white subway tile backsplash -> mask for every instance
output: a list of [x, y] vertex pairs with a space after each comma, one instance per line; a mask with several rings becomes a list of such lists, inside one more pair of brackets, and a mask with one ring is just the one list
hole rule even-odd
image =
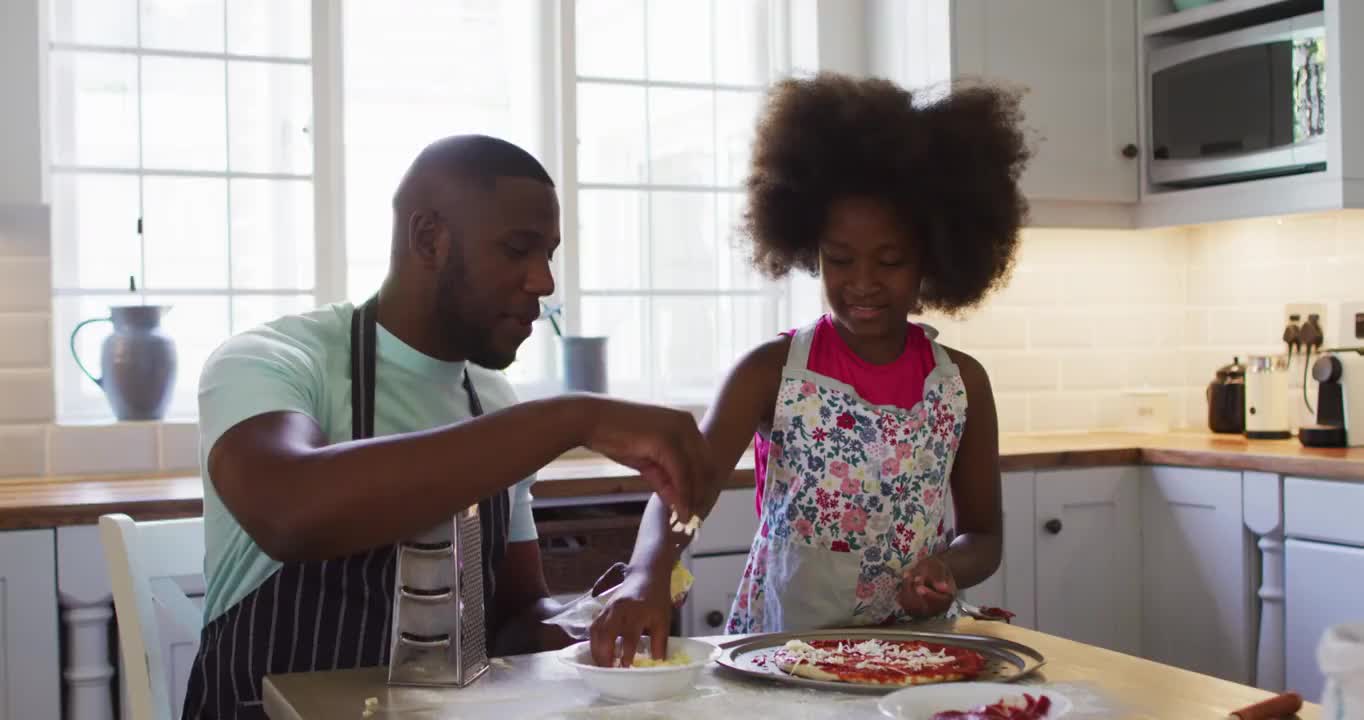
[[9, 426], [0, 428], [0, 477], [41, 476], [46, 472], [45, 461], [46, 454], [45, 443], [46, 428], [42, 426]]
[[50, 233], [48, 207], [39, 205], [15, 205], [5, 204], [0, 206], [0, 257], [47, 257], [50, 253]]
[[1114, 264], [1089, 268], [1066, 274], [1063, 286], [1065, 303], [1074, 306], [1098, 305], [1113, 306], [1170, 306], [1182, 297], [1185, 274], [1183, 268], [1152, 265], [1130, 265]]
[[1203, 344], [1206, 340], [1208, 332], [1208, 311], [1202, 308], [1189, 307], [1183, 311], [1184, 332], [1177, 345], [1182, 346]]
[[1290, 285], [1289, 277], [1285, 270], [1287, 264], [1284, 260], [1271, 263], [1255, 263], [1238, 268], [1234, 273], [1242, 290], [1240, 294], [1245, 302], [1254, 304], [1271, 303], [1285, 296]]
[[1239, 263], [1271, 262], [1279, 257], [1279, 229], [1282, 225], [1275, 217], [1218, 223], [1194, 228], [1191, 233], [1195, 243], [1209, 243], [1196, 249], [1191, 255], [1192, 260], [1201, 263], [1217, 263], [1219, 259], [1223, 265], [1229, 260]]
[[1061, 387], [1067, 390], [1096, 390], [1100, 389], [1117, 390], [1125, 383], [1127, 359], [1126, 353], [1106, 352], [1076, 353], [1067, 355], [1062, 359], [1061, 376]]
[[1190, 265], [1187, 271], [1187, 288], [1186, 299], [1188, 304], [1195, 307], [1240, 302], [1246, 298], [1246, 285], [1234, 270], [1226, 265], [1200, 265]]
[[961, 344], [968, 349], [1023, 349], [1027, 341], [1027, 326], [1026, 313], [1018, 310], [993, 308], [984, 308], [976, 311], [963, 322], [961, 328]]
[[978, 358], [985, 367], [994, 389], [1004, 391], [1050, 390], [1057, 388], [1059, 363], [1056, 355], [1045, 355], [1014, 353], [991, 353]]
[[[1364, 296], [1364, 258], [1350, 257], [1335, 257], [1316, 262], [1310, 267], [1311, 284], [1318, 295], [1311, 298], [1302, 298], [1302, 300], [1330, 299], [1357, 300]], [[1364, 237], [1356, 241], [1364, 244]]]
[[1030, 430], [1039, 432], [1089, 430], [1097, 426], [1096, 397], [1094, 393], [1076, 392], [1065, 393], [1043, 393], [1030, 396], [1029, 405]]
[[199, 429], [196, 423], [166, 422], [159, 425], [159, 445], [160, 453], [159, 466], [161, 470], [180, 471], [199, 471]]
[[150, 422], [122, 422], [108, 425], [58, 425], [51, 428], [51, 473], [57, 475], [129, 473], [154, 471], [158, 469], [157, 444], [157, 424]]
[[1285, 217], [1276, 227], [1277, 255], [1281, 260], [1290, 261], [1296, 259], [1310, 261], [1339, 254], [1340, 246], [1342, 215], [1338, 213], [1296, 215]]
[[1060, 272], [1024, 267], [1017, 267], [1013, 273], [1007, 286], [999, 290], [987, 301], [990, 306], [999, 307], [1043, 306], [1056, 304], [1059, 298]]
[[54, 416], [54, 392], [51, 372], [47, 370], [0, 370], [0, 424], [23, 423], [41, 423], [53, 421]]
[[1095, 392], [1095, 398], [1097, 415], [1096, 424], [1099, 429], [1116, 429], [1122, 426], [1126, 421], [1126, 402], [1121, 393], [1113, 392]]
[[1127, 365], [1126, 386], [1134, 388], [1170, 388], [1180, 386], [1183, 380], [1185, 368], [1180, 359], [1180, 353], [1174, 349], [1149, 352], [1135, 352], [1127, 356]]
[[1095, 345], [1100, 348], [1158, 348], [1176, 345], [1182, 340], [1184, 330], [1182, 313], [1178, 310], [1169, 310], [1158, 307], [1143, 310], [1131, 309], [1103, 313], [1095, 322]]
[[6, 259], [0, 258], [0, 312], [50, 312], [51, 303], [50, 264], [47, 258], [34, 259], [30, 258]]
[[1260, 346], [1281, 341], [1283, 327], [1283, 312], [1282, 305], [1275, 307], [1244, 308], [1234, 307], [1213, 308], [1209, 310], [1209, 327], [1207, 339], [1209, 345], [1241, 347]]
[[1017, 393], [1001, 393], [996, 390], [994, 396], [999, 432], [1026, 432], [1028, 428], [1028, 395]]
[[1190, 428], [1204, 430], [1210, 430], [1208, 423], [1208, 407], [1206, 390], [1189, 388], [1178, 393], [1176, 407], [1181, 407], [1183, 411], [1183, 416], [1180, 420], [1180, 426]]
[[1359, 257], [1364, 256], [1364, 211], [1357, 210], [1337, 212], [1337, 251], [1340, 255]]
[[1096, 344], [1095, 325], [1105, 321], [1087, 312], [1068, 310], [1051, 311], [1045, 310], [1036, 310], [1028, 314], [1028, 347], [1036, 350], [1092, 347]]
[[49, 316], [41, 314], [0, 314], [0, 368], [41, 369], [51, 367], [51, 348], [52, 342], [49, 326]]

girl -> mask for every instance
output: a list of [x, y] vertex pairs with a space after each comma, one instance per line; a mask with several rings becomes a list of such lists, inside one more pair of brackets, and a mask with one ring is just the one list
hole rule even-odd
[[[702, 424], [715, 466], [727, 476], [753, 440], [759, 526], [725, 629], [745, 633], [898, 622], [950, 611], [957, 591], [987, 579], [1000, 564], [1001, 530], [997, 419], [989, 381], [977, 360], [935, 342], [933, 330], [907, 321], [907, 316], [931, 309], [951, 313], [976, 305], [1008, 275], [1027, 208], [1017, 182], [1028, 157], [1016, 95], [984, 86], [957, 88], [936, 100], [922, 101], [887, 81], [825, 74], [780, 82], [770, 95], [755, 138], [745, 223], [756, 267], [777, 279], [796, 269], [819, 275], [829, 312], [813, 324], [756, 347], [734, 366]], [[629, 580], [599, 621], [594, 640], [604, 644], [651, 627], [665, 607], [668, 573], [685, 538], [669, 531], [667, 512], [655, 497], [637, 543]]]

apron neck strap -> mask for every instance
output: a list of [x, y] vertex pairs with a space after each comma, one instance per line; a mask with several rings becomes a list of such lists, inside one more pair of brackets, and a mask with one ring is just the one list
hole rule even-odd
[[[366, 439], [374, 437], [378, 298], [376, 294], [354, 311], [351, 324], [350, 351], [352, 414], [352, 440]], [[471, 414], [476, 417], [483, 414], [483, 409], [466, 364], [462, 385], [468, 396]]]

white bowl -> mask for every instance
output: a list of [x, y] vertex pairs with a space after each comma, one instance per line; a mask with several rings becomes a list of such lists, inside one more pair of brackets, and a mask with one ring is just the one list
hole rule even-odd
[[899, 720], [930, 720], [935, 713], [952, 710], [967, 711], [979, 706], [993, 704], [1006, 697], [1018, 697], [1025, 693], [1035, 696], [1047, 696], [1051, 701], [1052, 705], [1047, 716], [1048, 720], [1062, 717], [1072, 710], [1072, 703], [1067, 697], [1055, 691], [1019, 684], [973, 682], [917, 686], [906, 688], [885, 696], [878, 702], [878, 707], [885, 716]]
[[[581, 678], [599, 694], [613, 699], [639, 701], [652, 701], [674, 696], [694, 686], [703, 668], [718, 656], [720, 649], [709, 643], [691, 638], [669, 637], [668, 650], [670, 656], [680, 650], [692, 660], [688, 664], [635, 668], [613, 668], [599, 667], [593, 663], [589, 641], [579, 642], [560, 651], [560, 659], [565, 663], [576, 668]], [[641, 653], [648, 654], [649, 646], [647, 638], [642, 638], [639, 647]]]

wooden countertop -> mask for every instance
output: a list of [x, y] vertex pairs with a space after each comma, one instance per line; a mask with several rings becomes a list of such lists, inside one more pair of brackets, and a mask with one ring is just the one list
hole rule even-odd
[[[509, 658], [495, 665], [487, 676], [465, 689], [403, 688], [386, 686], [383, 668], [268, 676], [264, 684], [265, 709], [271, 720], [310, 720], [358, 715], [368, 697], [377, 699], [376, 717], [419, 718], [586, 717], [593, 716], [632, 717], [631, 706], [600, 700], [550, 652]], [[1137, 718], [1160, 720], [1222, 720], [1232, 711], [1272, 696], [1266, 691], [1005, 624], [962, 619], [952, 629], [961, 632], [999, 637], [1022, 643], [1040, 652], [1048, 660], [1037, 676], [1024, 682], [1048, 684], [1084, 703], [1080, 717]], [[838, 693], [815, 693], [800, 689], [783, 690], [779, 684], [736, 678], [711, 664], [699, 679], [699, 691], [646, 705], [648, 716], [687, 717], [734, 707], [763, 708], [763, 716], [777, 716], [798, 708], [801, 717], [853, 720], [877, 718], [876, 697]], [[1322, 710], [1309, 702], [1297, 715], [1303, 720], [1318, 719]], [[718, 644], [734, 637], [704, 638]]]
[[[1127, 465], [1173, 465], [1268, 472], [1364, 482], [1364, 448], [1303, 448], [1297, 440], [1273, 441], [1250, 441], [1238, 436], [1221, 436], [1202, 433], [1139, 434], [1108, 432], [1035, 435], [1006, 435], [1001, 438], [1001, 468], [1006, 471]], [[195, 516], [202, 513], [202, 486], [198, 476], [176, 475], [24, 478], [0, 481], [0, 530], [92, 524], [104, 513], [124, 512], [140, 520]], [[534, 492], [539, 499], [554, 500], [646, 493], [650, 489], [634, 471], [599, 457], [577, 457], [557, 460], [541, 472]], [[729, 488], [752, 487], [752, 460], [746, 457], [730, 478]]]

